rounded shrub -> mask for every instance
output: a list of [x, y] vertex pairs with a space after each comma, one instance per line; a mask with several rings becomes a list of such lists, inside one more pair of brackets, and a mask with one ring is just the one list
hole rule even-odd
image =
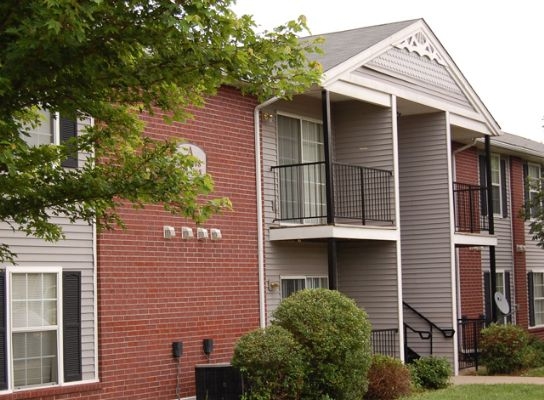
[[371, 326], [366, 314], [354, 301], [336, 291], [324, 289], [312, 289], [297, 292], [281, 302], [273, 315], [273, 324], [280, 326], [289, 331], [303, 348], [305, 358], [308, 362], [307, 377], [303, 390], [303, 398], [310, 399], [361, 400], [367, 388], [367, 374], [371, 360], [371, 345], [370, 340]]
[[429, 356], [428, 357], [424, 357], [414, 360], [410, 365], [410, 369], [414, 386], [418, 388], [429, 389], [439, 389], [447, 387], [449, 384], [449, 378], [452, 371], [449, 362], [444, 358]]
[[482, 364], [485, 365], [489, 374], [509, 374], [520, 370], [526, 368], [529, 362], [529, 336], [527, 332], [517, 325], [505, 325], [493, 324], [481, 331], [481, 338]]
[[244, 379], [245, 387], [244, 399], [251, 400], [284, 400], [299, 399], [305, 378], [305, 371], [306, 367], [301, 346], [296, 341], [291, 333], [279, 326], [269, 326], [269, 327], [251, 332], [241, 337], [235, 347], [232, 365], [239, 369]]
[[365, 400], [394, 400], [410, 394], [411, 388], [411, 378], [409, 369], [400, 360], [384, 355], [374, 355], [368, 373], [368, 390], [364, 397]]

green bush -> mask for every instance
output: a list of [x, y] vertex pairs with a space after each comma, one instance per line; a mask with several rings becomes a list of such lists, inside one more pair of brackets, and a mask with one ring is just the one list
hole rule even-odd
[[243, 399], [252, 400], [271, 400], [282, 399], [286, 400], [299, 399], [305, 376], [305, 363], [301, 347], [289, 332], [279, 326], [271, 326], [264, 329], [260, 329], [244, 335], [238, 342], [235, 348], [232, 364], [240, 370], [246, 384], [246, 391]]
[[302, 398], [314, 400], [323, 399], [348, 400], [360, 400], [368, 388], [367, 373], [371, 363], [370, 323], [365, 312], [356, 305], [354, 301], [336, 291], [322, 289], [300, 290], [283, 301], [274, 313], [273, 324], [287, 329], [301, 345], [308, 364]]
[[411, 378], [409, 369], [399, 360], [394, 358], [382, 355], [373, 356], [371, 365], [368, 374], [368, 390], [363, 399], [374, 400], [393, 400], [410, 394], [411, 388]]
[[533, 363], [529, 367], [544, 367], [544, 341], [532, 335], [529, 340], [529, 347], [532, 351], [534, 358]]
[[447, 387], [449, 384], [449, 378], [451, 374], [451, 368], [447, 359], [430, 356], [428, 357], [423, 357], [414, 361], [410, 364], [410, 369], [414, 386], [418, 388], [429, 389], [439, 389]]
[[493, 324], [481, 331], [482, 338], [480, 343], [482, 352], [482, 364], [485, 365], [489, 374], [509, 374], [526, 368], [532, 363], [531, 359], [533, 358], [529, 345], [529, 336], [527, 332], [517, 325], [505, 325]]

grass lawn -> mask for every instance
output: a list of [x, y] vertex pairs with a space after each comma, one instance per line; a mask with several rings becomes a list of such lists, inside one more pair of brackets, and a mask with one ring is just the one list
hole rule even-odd
[[446, 389], [427, 392], [405, 398], [405, 400], [470, 400], [474, 399], [491, 400], [516, 400], [520, 399], [527, 400], [542, 400], [544, 396], [544, 386], [540, 385], [516, 384], [502, 384], [498, 385], [464, 385], [452, 386]]

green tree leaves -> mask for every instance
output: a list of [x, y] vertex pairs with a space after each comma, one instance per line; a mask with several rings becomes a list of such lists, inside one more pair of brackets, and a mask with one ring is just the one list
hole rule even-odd
[[[139, 112], [153, 113], [159, 108], [171, 121], [182, 121], [190, 116], [189, 107], [203, 105], [205, 97], [213, 95], [221, 85], [230, 84], [261, 99], [295, 94], [318, 82], [321, 72], [319, 65], [306, 61], [306, 55], [317, 50], [317, 42], [298, 42], [297, 35], [305, 29], [304, 17], [269, 32], [257, 33], [252, 19], [248, 16], [237, 17], [230, 9], [233, 0], [148, 1], [66, 0], [5, 0], [0, 3], [0, 157], [0, 220], [11, 223], [14, 228], [48, 240], [58, 240], [63, 232], [48, 220], [50, 215], [66, 215], [71, 219], [96, 220], [100, 229], [122, 223], [117, 210], [119, 204], [131, 203], [138, 208], [148, 203], [163, 204], [168, 211], [200, 221], [230, 205], [227, 199], [215, 199], [208, 197], [213, 189], [211, 177], [192, 174], [194, 160], [176, 152], [176, 143], [151, 140], [143, 135], [144, 127], [138, 117]], [[91, 116], [98, 122], [67, 144], [30, 147], [21, 138], [21, 130], [38, 122], [38, 107], [83, 119]], [[87, 156], [87, 164], [78, 170], [60, 168], [61, 161], [75, 150]], [[9, 257], [5, 247], [0, 247], [0, 261]]]

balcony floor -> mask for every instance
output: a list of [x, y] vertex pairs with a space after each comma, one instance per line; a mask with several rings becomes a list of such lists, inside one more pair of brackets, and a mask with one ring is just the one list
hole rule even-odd
[[285, 225], [271, 226], [269, 231], [270, 235], [269, 239], [272, 241], [291, 240], [320, 239], [334, 238], [341, 239], [368, 240], [374, 240], [397, 241], [400, 239], [400, 234], [397, 228], [389, 226], [385, 227], [381, 226], [368, 226], [336, 224], [337, 225]]

